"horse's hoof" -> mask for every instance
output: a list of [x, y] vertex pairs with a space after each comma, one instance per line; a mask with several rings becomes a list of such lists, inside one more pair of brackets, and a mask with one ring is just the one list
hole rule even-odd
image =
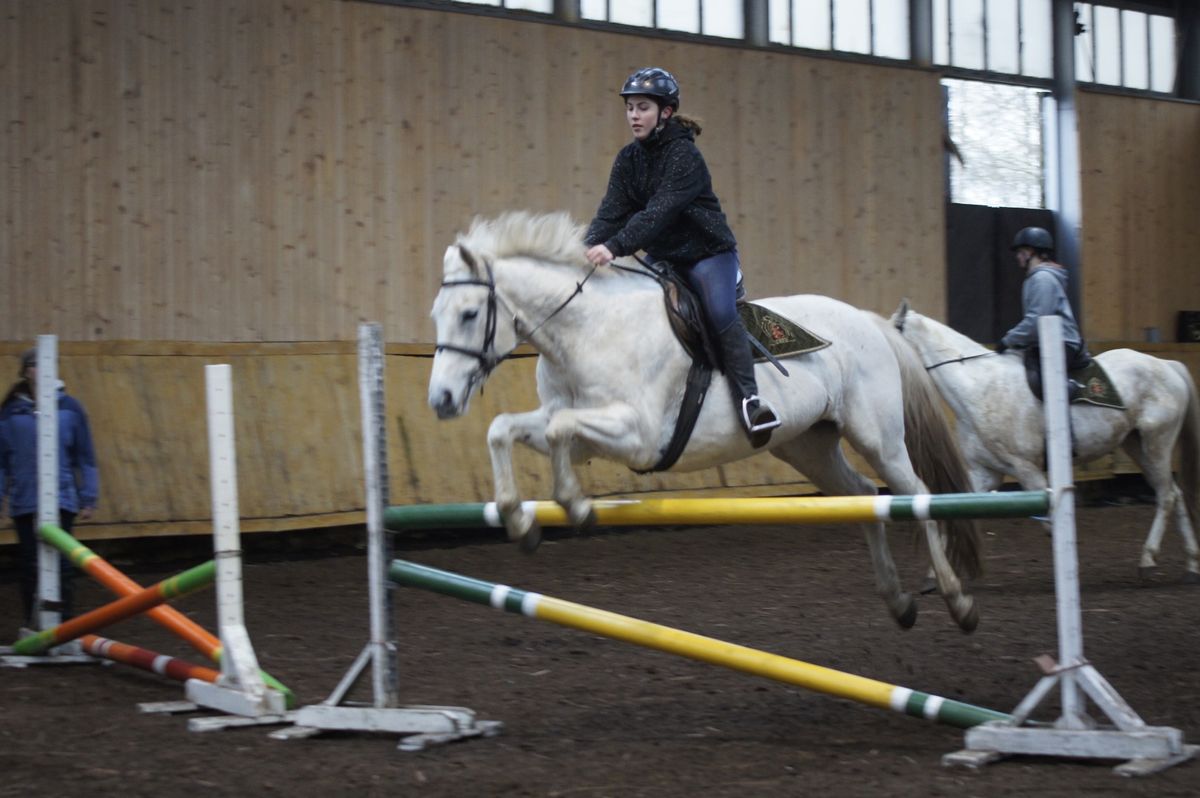
[[973, 600], [969, 600], [970, 604], [968, 611], [957, 620], [961, 631], [965, 634], [971, 634], [977, 628], [979, 621], [979, 615], [978, 610]]
[[935, 577], [927, 577], [920, 589], [920, 595], [927, 595], [936, 594], [938, 591], [938, 585]]
[[1151, 584], [1153, 580], [1153, 575], [1156, 570], [1156, 566], [1138, 566], [1138, 574], [1139, 582], [1144, 586]]
[[1180, 580], [1182, 584], [1194, 585], [1195, 584], [1200, 584], [1200, 574], [1193, 571], [1186, 571]]
[[918, 612], [916, 600], [910, 594], [902, 594], [901, 600], [906, 602], [905, 608], [900, 614], [896, 615], [896, 621], [901, 628], [908, 629], [912, 628], [915, 624]]
[[542, 531], [540, 525], [535, 520], [519, 541], [519, 547], [522, 552], [526, 554], [534, 554], [542, 542]]
[[[591, 501], [581, 502], [574, 505], [570, 514], [570, 518], [573, 528], [577, 531], [585, 532], [593, 530], [597, 524], [597, 515]], [[582, 508], [583, 512], [579, 512]]]

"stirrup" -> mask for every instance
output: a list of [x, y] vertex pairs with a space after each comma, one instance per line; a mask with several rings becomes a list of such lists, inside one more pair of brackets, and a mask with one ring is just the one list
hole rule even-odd
[[[770, 403], [756, 395], [743, 398], [741, 409], [742, 420], [747, 432], [751, 435], [768, 432], [781, 426], [782, 422]], [[752, 403], [755, 410], [764, 410], [771, 415], [768, 420], [763, 420], [756, 424], [751, 421], [750, 413]]]

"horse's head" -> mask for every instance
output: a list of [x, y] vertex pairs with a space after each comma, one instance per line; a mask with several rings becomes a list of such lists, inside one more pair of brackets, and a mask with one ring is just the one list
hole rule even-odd
[[514, 332], [510, 325], [498, 325], [498, 300], [492, 268], [486, 259], [472, 252], [460, 241], [446, 249], [443, 267], [443, 282], [434, 302], [431, 315], [436, 327], [437, 343], [429, 384], [428, 402], [440, 419], [453, 418], [464, 414], [474, 393], [484, 382], [504, 355], [496, 350], [498, 345], [504, 347], [504, 354], [515, 345]]
[[940, 349], [943, 345], [940, 337], [928, 318], [912, 309], [907, 298], [904, 298], [889, 320], [899, 332], [918, 352], [925, 354]]

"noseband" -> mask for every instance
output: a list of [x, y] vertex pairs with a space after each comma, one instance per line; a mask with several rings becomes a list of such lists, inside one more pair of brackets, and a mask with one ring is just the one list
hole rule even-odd
[[[444, 280], [440, 287], [467, 286], [487, 287], [488, 291], [484, 341], [481, 349], [473, 349], [445, 343], [435, 344], [435, 352], [450, 351], [472, 357], [479, 361], [479, 366], [470, 378], [471, 384], [482, 383], [499, 364], [512, 357], [514, 352], [521, 344], [531, 340], [535, 333], [561, 311], [577, 296], [583, 291], [583, 286], [595, 272], [597, 267], [593, 264], [587, 275], [576, 286], [574, 291], [540, 323], [525, 333], [518, 332], [514, 346], [502, 356], [495, 352], [495, 339], [498, 316], [497, 308], [499, 300], [491, 264], [485, 260], [487, 279], [472, 278], [466, 279]], [[519, 328], [520, 322], [514, 313], [514, 326]]]

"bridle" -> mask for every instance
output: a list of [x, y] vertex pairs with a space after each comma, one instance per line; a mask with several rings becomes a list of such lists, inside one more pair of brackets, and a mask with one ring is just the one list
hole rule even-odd
[[516, 349], [523, 343], [532, 341], [533, 335], [567, 306], [577, 296], [582, 293], [584, 285], [596, 271], [597, 267], [594, 263], [585, 277], [577, 283], [575, 289], [542, 321], [525, 333], [520, 332], [521, 323], [516, 313], [512, 312], [516, 339], [514, 346], [502, 355], [495, 351], [495, 338], [498, 321], [498, 306], [504, 299], [498, 295], [491, 263], [484, 259], [487, 279], [475, 278], [444, 280], [440, 287], [471, 286], [487, 287], [488, 291], [483, 345], [479, 350], [446, 343], [435, 344], [435, 353], [449, 351], [475, 358], [479, 364], [469, 378], [469, 389], [484, 381], [499, 364], [512, 357]]

